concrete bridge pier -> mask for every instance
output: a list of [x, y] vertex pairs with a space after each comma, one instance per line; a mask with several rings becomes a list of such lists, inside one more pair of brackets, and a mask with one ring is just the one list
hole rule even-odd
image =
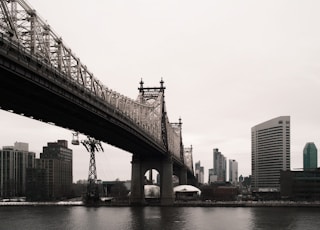
[[160, 200], [161, 205], [165, 206], [168, 205], [172, 205], [174, 201], [173, 186], [173, 182], [172, 178], [173, 174], [173, 163], [171, 157], [167, 157], [162, 160], [162, 169], [160, 173], [160, 197], [161, 195]]
[[130, 204], [133, 205], [142, 205], [146, 204], [144, 196], [144, 176], [147, 171], [151, 169], [155, 169], [159, 172], [160, 176], [160, 204], [165, 206], [166, 205], [172, 205], [174, 201], [172, 176], [173, 174], [173, 163], [171, 157], [164, 156], [160, 157], [151, 156], [153, 157], [142, 156], [138, 154], [133, 154], [131, 163], [132, 165], [131, 183], [131, 187]]
[[132, 157], [132, 161], [131, 162], [132, 166], [131, 179], [131, 189], [130, 200], [130, 204], [135, 205], [141, 205], [145, 204], [144, 193], [144, 178], [141, 171], [141, 162], [140, 157], [138, 154], [134, 154]]

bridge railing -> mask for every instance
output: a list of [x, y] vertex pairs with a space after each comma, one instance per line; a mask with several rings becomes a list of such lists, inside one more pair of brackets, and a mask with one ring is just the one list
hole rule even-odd
[[[112, 90], [105, 87], [101, 92], [101, 96], [96, 95], [96, 94], [87, 88], [85, 88], [80, 84], [71, 79], [67, 78], [66, 77], [66, 81], [69, 81], [73, 84], [75, 84], [84, 89], [85, 92], [97, 96], [104, 102], [107, 107], [119, 115], [131, 121], [134, 125], [138, 126], [148, 134], [159, 143], [161, 143], [161, 128], [160, 119], [158, 119], [159, 103], [160, 105], [159, 99], [152, 104], [143, 104], [122, 95], [117, 92]], [[55, 72], [62, 77], [66, 75], [50, 63], [45, 62], [37, 56], [30, 54], [29, 50], [25, 47], [21, 45], [18, 41], [11, 38], [7, 36], [0, 32], [0, 39], [3, 44], [1, 47], [1, 51], [8, 55], [10, 55], [11, 50], [15, 50], [14, 55], [16, 55], [18, 51], [19, 55], [15, 57], [17, 60], [28, 66], [33, 67], [30, 63], [41, 63], [42, 69], [50, 70], [50, 72]]]
[[181, 160], [182, 161], [185, 159], [181, 159], [181, 125], [180, 125], [177, 123], [169, 123], [168, 119], [167, 121], [167, 128], [168, 142], [168, 146], [169, 152], [171, 152], [176, 158]]
[[29, 54], [43, 64], [57, 71], [74, 84], [76, 84], [82, 88], [87, 92], [99, 98], [105, 102], [106, 106], [113, 108], [115, 112], [120, 113], [151, 136], [156, 142], [161, 143], [161, 122], [157, 114], [159, 109], [159, 100], [155, 100], [154, 104], [143, 104], [136, 100], [131, 99], [105, 86], [97, 79], [71, 50], [64, 43], [61, 37], [57, 35], [45, 21], [39, 17], [35, 10], [23, 0], [1, 1], [0, 8], [0, 31], [2, 38], [6, 40], [8, 44], [17, 48], [20, 52]]

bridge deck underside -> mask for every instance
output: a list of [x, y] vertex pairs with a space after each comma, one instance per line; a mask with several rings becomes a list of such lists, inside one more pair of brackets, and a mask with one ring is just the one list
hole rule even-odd
[[[68, 129], [77, 131], [134, 154], [162, 157], [172, 157], [160, 142], [158, 143], [150, 137], [136, 124], [104, 101], [81, 86], [68, 79], [51, 66], [41, 62], [35, 57], [29, 54], [21, 52], [18, 47], [7, 44], [5, 40], [0, 40], [0, 109], [6, 110], [45, 122], [51, 122], [58, 126]], [[176, 159], [173, 154], [173, 164], [180, 167], [184, 167], [183, 161]]]
[[[45, 122], [51, 122], [58, 126], [77, 131], [83, 133], [132, 153], [147, 154], [151, 154], [157, 152], [161, 152], [157, 146], [146, 142], [144, 135], [134, 128], [122, 121], [104, 111], [100, 111], [98, 107], [93, 109], [99, 113], [93, 112], [91, 106], [88, 102], [79, 98], [75, 101], [69, 98], [77, 98], [69, 92], [65, 92], [65, 95], [60, 95], [52, 90], [60, 85], [55, 85], [43, 78], [43, 83], [36, 84], [24, 75], [34, 75], [36, 80], [41, 79], [41, 76], [36, 76], [36, 74], [27, 69], [17, 69], [16, 73], [9, 69], [3, 68], [3, 63], [1, 60], [0, 69], [1, 82], [0, 85], [0, 107], [4, 110], [12, 110], [16, 113]], [[10, 66], [15, 65], [15, 63], [11, 63]]]

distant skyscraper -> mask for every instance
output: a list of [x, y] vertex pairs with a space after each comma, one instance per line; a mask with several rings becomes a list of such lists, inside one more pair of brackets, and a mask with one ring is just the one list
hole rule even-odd
[[308, 142], [310, 143], [306, 143], [306, 144], [303, 151], [303, 166], [304, 170], [313, 169], [317, 168], [317, 149], [314, 143], [312, 142]]
[[229, 182], [234, 183], [232, 184], [236, 184], [238, 181], [238, 162], [235, 160], [229, 160]]
[[214, 149], [213, 150], [213, 163], [214, 169], [213, 167], [214, 173], [215, 176], [216, 174], [217, 181], [221, 182], [225, 182], [226, 180], [226, 158], [218, 151], [220, 150], [216, 148]]
[[213, 169], [209, 169], [208, 172], [209, 176], [208, 181], [209, 184], [214, 182], [217, 181], [217, 177], [214, 173], [214, 169], [212, 168]]
[[199, 176], [200, 172], [200, 161], [199, 161], [195, 163], [195, 174], [197, 181], [198, 182], [199, 182], [199, 178], [200, 174]]
[[204, 182], [204, 167], [201, 166], [200, 161], [198, 161], [195, 165], [195, 172], [198, 183], [203, 184]]
[[27, 143], [16, 142], [13, 146], [4, 146], [2, 150], [0, 150], [0, 196], [3, 197], [21, 196], [25, 196], [26, 190], [26, 174], [27, 168], [33, 168], [35, 159], [35, 153], [29, 152]]
[[201, 175], [200, 179], [200, 183], [203, 184], [204, 184], [204, 168], [202, 165], [200, 168], [200, 175]]
[[252, 133], [252, 189], [257, 190], [261, 188], [275, 189], [280, 190], [280, 170], [290, 170], [290, 116], [282, 116], [270, 120], [255, 126], [251, 129]]

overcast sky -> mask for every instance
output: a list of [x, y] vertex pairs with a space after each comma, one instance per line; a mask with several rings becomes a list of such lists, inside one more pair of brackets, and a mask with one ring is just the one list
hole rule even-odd
[[[183, 124], [183, 142], [186, 147], [193, 145], [193, 162], [201, 161], [201, 165], [205, 167], [205, 181], [208, 181], [208, 169], [213, 167], [213, 148], [218, 148], [226, 158], [238, 160], [239, 175], [248, 176], [251, 172], [251, 127], [278, 116], [291, 116], [291, 169], [303, 167], [302, 154], [305, 142], [315, 142], [316, 146], [320, 147], [320, 108], [319, 104], [320, 92], [320, 1], [270, 0], [266, 1], [164, 0], [50, 0], [27, 0], [46, 21], [97, 78], [110, 88], [133, 99], [137, 98], [139, 82], [142, 77], [146, 86], [158, 86], [162, 77], [165, 82], [166, 90], [165, 95], [167, 109], [170, 122], [177, 122], [181, 116]], [[71, 146], [72, 132], [0, 110], [0, 146], [11, 145], [16, 141], [29, 143], [29, 150], [39, 154], [46, 143], [62, 139], [68, 140], [74, 154], [74, 181], [88, 178], [89, 155], [82, 146]], [[105, 180], [131, 179], [131, 154], [104, 144], [105, 152], [96, 154], [98, 178]]]

